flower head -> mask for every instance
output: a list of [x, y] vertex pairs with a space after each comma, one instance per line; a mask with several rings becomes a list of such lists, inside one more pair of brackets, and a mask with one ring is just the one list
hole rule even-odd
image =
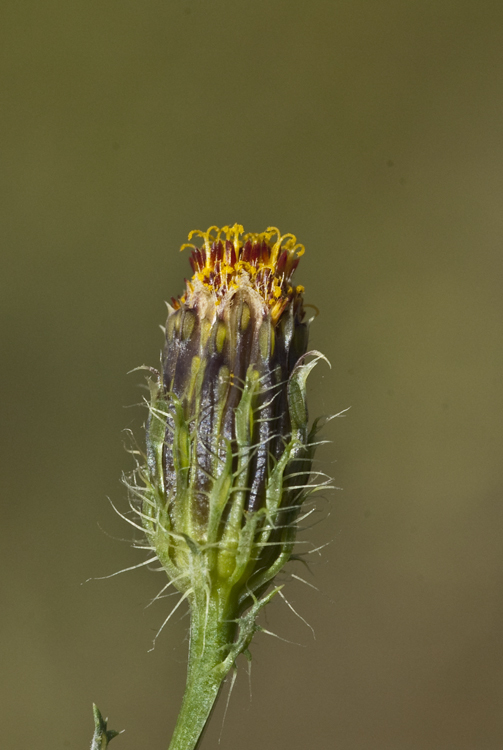
[[[268, 309], [273, 325], [278, 321], [286, 307], [292, 303], [297, 309], [302, 303], [303, 287], [291, 285], [292, 276], [305, 250], [303, 245], [296, 243], [296, 237], [291, 234], [281, 235], [277, 228], [271, 227], [261, 233], [248, 233], [241, 237], [244, 231], [241, 225], [236, 224], [232, 227], [225, 226], [221, 229], [212, 227], [204, 233], [198, 230], [190, 231], [189, 240], [195, 235], [203, 238], [205, 244], [200, 248], [188, 243], [181, 248], [189, 247], [193, 249], [190, 260], [194, 275], [191, 281], [186, 282], [186, 293], [178, 300], [172, 298], [174, 307], [178, 308], [181, 304], [195, 302], [196, 298], [201, 296], [214, 305], [214, 311], [228, 302], [240, 287], [250, 287], [257, 295], [256, 304], [260, 304], [259, 296]], [[211, 235], [215, 229], [215, 238]]]
[[305, 381], [322, 354], [307, 351], [309, 321], [304, 317], [303, 288], [293, 284], [293, 276], [304, 249], [291, 234], [282, 235], [275, 227], [258, 234], [244, 234], [242, 225], [190, 232], [201, 238], [200, 246], [190, 244], [193, 275], [180, 298], [173, 298], [167, 319], [161, 373], [151, 369], [149, 413], [145, 465], [138, 465], [130, 486], [149, 544], [169, 577], [191, 607], [191, 628], [187, 687], [170, 748], [194, 750], [222, 682], [240, 653], [246, 652], [255, 631], [258, 612], [280, 589], [266, 590], [290, 557], [295, 543], [299, 511], [306, 497], [318, 487], [310, 482], [316, 422], [309, 433]]
[[181, 591], [192, 591], [199, 586], [210, 592], [217, 588], [243, 609], [251, 603], [256, 593], [264, 590], [290, 556], [295, 538], [295, 519], [309, 488], [312, 447], [308, 436], [305, 391], [306, 378], [317, 359], [305, 365], [309, 325], [304, 316], [303, 287], [294, 285], [292, 278], [304, 249], [292, 234], [282, 235], [275, 227], [258, 234], [244, 234], [242, 225], [190, 232], [189, 239], [200, 236], [201, 246], [190, 245], [193, 277], [186, 281], [186, 291], [169, 306], [161, 373], [151, 382], [150, 416], [147, 433], [147, 469], [141, 472], [146, 486], [142, 513], [144, 528], [165, 569]]

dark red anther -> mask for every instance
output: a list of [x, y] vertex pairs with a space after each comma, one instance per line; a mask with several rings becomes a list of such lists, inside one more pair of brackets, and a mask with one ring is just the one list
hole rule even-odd
[[221, 286], [221, 277], [220, 273], [216, 273], [214, 277], [213, 286], [215, 289]]
[[189, 256], [189, 262], [191, 266], [193, 273], [196, 273], [196, 259], [193, 254], [192, 256]]
[[253, 243], [251, 255], [251, 261], [255, 266], [258, 263], [261, 257], [261, 244], [257, 242]]
[[219, 261], [223, 260], [224, 255], [224, 251], [223, 246], [221, 241], [216, 242], [218, 243], [214, 243], [216, 248], [216, 261]]
[[199, 250], [201, 256], [202, 262], [202, 266], [203, 268], [206, 264], [206, 251], [204, 247]]
[[277, 262], [276, 271], [277, 275], [281, 275], [285, 269], [288, 256], [288, 253], [285, 249], [280, 255], [278, 260]]
[[234, 245], [230, 240], [226, 240], [225, 244], [226, 254], [226, 261], [227, 265], [234, 266], [236, 262], [236, 255]]
[[264, 241], [263, 241], [261, 245], [261, 258], [263, 263], [267, 263], [269, 261], [270, 257], [270, 248], [268, 244]]
[[251, 258], [252, 248], [252, 244], [250, 240], [247, 240], [242, 249], [241, 254], [241, 260], [245, 262], [249, 262]]
[[196, 249], [195, 254], [195, 259], [200, 270], [204, 267], [204, 263], [202, 258], [202, 254], [200, 249]]
[[299, 264], [301, 258], [297, 257], [295, 258], [294, 258], [290, 265], [289, 272], [289, 278], [291, 277]]

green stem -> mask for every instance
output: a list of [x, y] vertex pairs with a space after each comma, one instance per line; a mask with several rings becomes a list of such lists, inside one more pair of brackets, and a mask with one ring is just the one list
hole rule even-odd
[[228, 597], [222, 598], [221, 592], [216, 592], [207, 598], [193, 596], [190, 601], [191, 611], [190, 640], [187, 681], [181, 708], [168, 750], [195, 750], [200, 739], [228, 669], [223, 663], [228, 654], [234, 639], [236, 624], [229, 621], [229, 613], [233, 611], [229, 606]]

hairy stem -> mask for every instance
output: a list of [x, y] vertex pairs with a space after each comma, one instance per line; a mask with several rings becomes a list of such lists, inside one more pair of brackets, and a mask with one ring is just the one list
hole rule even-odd
[[229, 667], [223, 663], [228, 654], [234, 638], [236, 625], [228, 620], [231, 610], [227, 597], [223, 598], [220, 592], [198, 597], [193, 595], [190, 600], [191, 613], [190, 640], [187, 681], [181, 708], [168, 750], [193, 750], [197, 747]]

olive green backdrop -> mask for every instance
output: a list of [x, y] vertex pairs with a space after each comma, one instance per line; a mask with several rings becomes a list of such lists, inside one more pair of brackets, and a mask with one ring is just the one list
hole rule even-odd
[[[311, 380], [311, 415], [352, 409], [328, 427], [320, 464], [343, 490], [320, 499], [319, 522], [302, 537], [327, 548], [311, 556], [311, 571], [290, 567], [321, 591], [292, 580], [284, 593], [316, 632], [316, 636], [278, 599], [262, 624], [289, 642], [259, 634], [252, 648], [251, 703], [245, 663], [241, 664], [221, 736], [221, 749], [497, 750], [503, 734], [502, 602], [503, 211], [503, 7], [500, 2], [213, 0], [54, 0], [7, 2], [0, 10], [1, 112], [0, 116], [2, 437], [1, 746], [45, 750], [88, 747], [92, 732], [91, 702], [96, 701], [114, 728], [127, 730], [111, 747], [121, 750], [166, 748], [184, 683], [187, 620], [175, 615], [149, 654], [153, 636], [177, 599], [164, 599], [144, 609], [165, 581], [144, 568], [104, 581], [82, 582], [136, 564], [145, 558], [128, 544], [134, 531], [117, 517], [106, 498], [126, 509], [120, 473], [131, 468], [121, 432], [131, 426], [141, 438], [141, 408], [141, 373], [127, 374], [136, 365], [158, 363], [165, 300], [181, 292], [189, 258], [177, 252], [190, 229], [240, 222], [251, 232], [273, 225], [295, 234], [307, 249], [296, 277], [321, 313], [312, 327], [312, 345], [328, 355], [333, 370], [321, 363]], [[226, 700], [223, 695], [201, 749], [217, 747]]]

